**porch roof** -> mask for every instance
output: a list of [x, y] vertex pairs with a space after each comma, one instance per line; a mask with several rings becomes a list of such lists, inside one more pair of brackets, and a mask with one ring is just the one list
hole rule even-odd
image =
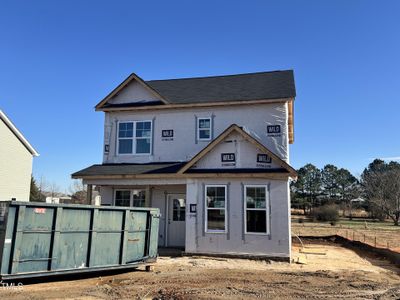
[[204, 175], [217, 176], [217, 174], [221, 174], [235, 176], [235, 174], [242, 174], [241, 176], [248, 174], [251, 177], [257, 177], [258, 175], [262, 175], [273, 178], [290, 176], [288, 170], [281, 168], [265, 168], [261, 169], [255, 168], [240, 168], [226, 169], [222, 168], [204, 169], [189, 169], [181, 175], [178, 171], [188, 162], [178, 162], [174, 163], [162, 163], [140, 164], [96, 164], [72, 174], [72, 178], [76, 179], [79, 178], [87, 179], [100, 177], [105, 179], [110, 178], [159, 178], [167, 176], [175, 175], [179, 177], [199, 177], [195, 175]]
[[128, 164], [124, 163], [118, 164], [96, 164], [89, 167], [81, 170], [72, 174], [72, 178], [80, 178], [84, 177], [91, 176], [123, 175], [131, 175], [154, 174], [172, 174], [177, 172], [187, 162], [167, 162], [163, 163], [159, 163], [137, 164]]

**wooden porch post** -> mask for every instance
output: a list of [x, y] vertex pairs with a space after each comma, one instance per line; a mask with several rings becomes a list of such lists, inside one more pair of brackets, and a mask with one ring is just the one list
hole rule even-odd
[[151, 192], [150, 187], [151, 186], [147, 185], [145, 191], [145, 207], [150, 207], [151, 203]]
[[87, 203], [88, 205], [92, 205], [92, 184], [87, 184]]

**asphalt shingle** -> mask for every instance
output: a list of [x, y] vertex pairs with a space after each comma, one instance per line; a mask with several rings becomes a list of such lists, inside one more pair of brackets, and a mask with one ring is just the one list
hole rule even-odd
[[198, 103], [234, 101], [263, 100], [272, 99], [290, 98], [296, 96], [293, 70], [265, 72], [243, 74], [222, 76], [191, 78], [162, 80], [151, 80], [145, 82], [165, 98], [169, 102], [175, 104]]

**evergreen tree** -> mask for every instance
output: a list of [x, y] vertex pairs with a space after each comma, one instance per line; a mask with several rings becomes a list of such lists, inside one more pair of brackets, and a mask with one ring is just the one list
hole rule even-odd
[[43, 201], [43, 198], [41, 193], [39, 189], [33, 176], [31, 176], [30, 191], [30, 197], [29, 201], [35, 202], [42, 201]]

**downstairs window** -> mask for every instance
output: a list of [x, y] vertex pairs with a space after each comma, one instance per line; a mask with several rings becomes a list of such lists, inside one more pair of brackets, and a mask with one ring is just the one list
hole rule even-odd
[[264, 234], [268, 234], [269, 232], [268, 224], [269, 212], [267, 187], [265, 186], [249, 185], [245, 187], [245, 193], [244, 197], [245, 201], [245, 233]]
[[209, 185], [205, 187], [205, 228], [206, 232], [226, 232], [226, 222], [227, 224], [226, 215], [226, 185]]
[[133, 190], [116, 190], [115, 192], [114, 201], [114, 205], [117, 206], [123, 206], [128, 207], [132, 206], [137, 207], [145, 207], [145, 190], [139, 190], [135, 189]]

